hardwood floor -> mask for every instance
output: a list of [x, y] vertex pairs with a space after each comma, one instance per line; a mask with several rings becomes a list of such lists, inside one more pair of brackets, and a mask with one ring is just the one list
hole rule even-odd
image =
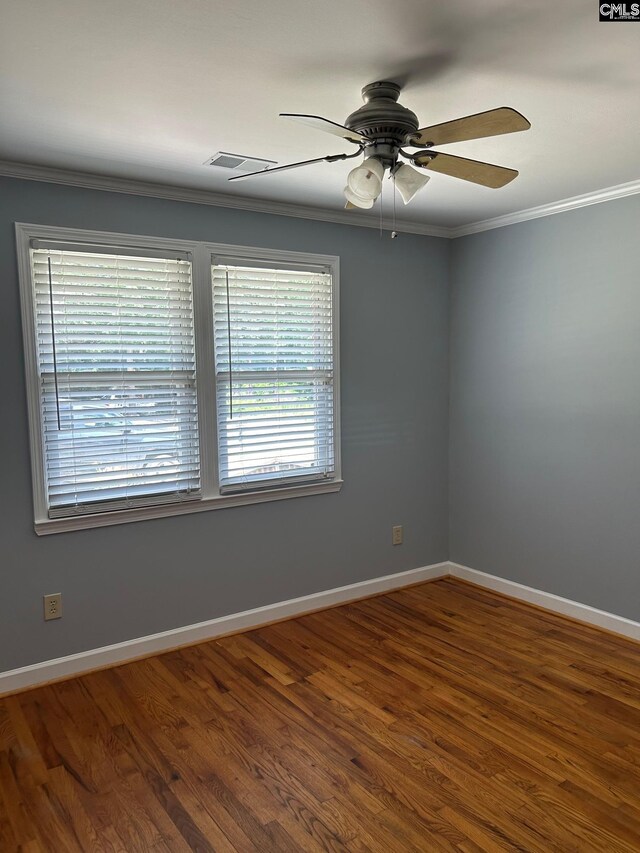
[[67, 681], [0, 700], [0, 851], [44, 851], [319, 851], [640, 851], [640, 646], [449, 578]]

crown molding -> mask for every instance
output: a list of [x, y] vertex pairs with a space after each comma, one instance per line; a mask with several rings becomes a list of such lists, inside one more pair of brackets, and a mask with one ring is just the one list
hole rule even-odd
[[[214, 206], [378, 229], [378, 218], [367, 215], [230, 195], [211, 191], [87, 173], [4, 160], [0, 160], [0, 176], [60, 184], [98, 190], [153, 197]], [[493, 218], [478, 221], [457, 227], [451, 227], [405, 222], [398, 223], [395, 230], [406, 233], [452, 239], [564, 212], [633, 195], [640, 194], [640, 179]]]
[[640, 193], [640, 179], [630, 182], [557, 201], [498, 217], [479, 221], [455, 228], [449, 229], [448, 236], [454, 238], [477, 233], [568, 211], [591, 205], [609, 201]]
[[[379, 222], [377, 217], [300, 205], [235, 196], [204, 190], [123, 178], [119, 178], [3, 160], [0, 160], [0, 176], [60, 184], [98, 190], [161, 198], [184, 202], [201, 204], [264, 213], [379, 229]], [[449, 228], [416, 223], [398, 222], [396, 226], [396, 231], [426, 236], [449, 237]]]

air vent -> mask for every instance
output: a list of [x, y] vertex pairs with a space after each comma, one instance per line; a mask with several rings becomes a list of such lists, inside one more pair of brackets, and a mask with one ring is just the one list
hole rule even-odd
[[205, 162], [205, 165], [213, 166], [238, 172], [254, 172], [266, 169], [275, 165], [277, 161], [271, 161], [263, 159], [242, 156], [225, 152], [218, 152]]

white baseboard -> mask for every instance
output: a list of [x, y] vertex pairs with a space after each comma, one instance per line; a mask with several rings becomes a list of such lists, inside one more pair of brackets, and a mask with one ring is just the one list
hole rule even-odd
[[182, 627], [34, 664], [0, 673], [0, 695], [11, 693], [65, 678], [176, 648], [259, 627], [266, 624], [411, 585], [449, 575], [449, 563], [443, 562], [352, 584], [276, 603]]
[[479, 571], [456, 563], [449, 562], [450, 575], [471, 582], [530, 604], [536, 605], [548, 610], [635, 640], [640, 640], [640, 623], [611, 613], [512, 581]]
[[545, 609], [618, 634], [640, 641], [640, 623], [546, 592], [451, 562], [444, 562], [376, 578], [308, 595], [170, 630], [0, 673], [0, 696], [98, 669], [104, 668], [176, 648], [259, 627], [263, 625], [430, 580], [450, 576], [459, 578]]

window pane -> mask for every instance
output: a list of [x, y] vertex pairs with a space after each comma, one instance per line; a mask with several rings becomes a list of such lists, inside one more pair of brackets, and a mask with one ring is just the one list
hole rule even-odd
[[92, 252], [32, 248], [32, 259], [45, 462], [50, 516], [66, 515], [198, 496], [199, 466], [193, 318], [190, 261], [172, 258], [140, 257]]
[[334, 406], [332, 282], [330, 273], [269, 268], [213, 265], [213, 285], [220, 480], [222, 489], [253, 488], [292, 481], [332, 477], [335, 469], [334, 448]]

